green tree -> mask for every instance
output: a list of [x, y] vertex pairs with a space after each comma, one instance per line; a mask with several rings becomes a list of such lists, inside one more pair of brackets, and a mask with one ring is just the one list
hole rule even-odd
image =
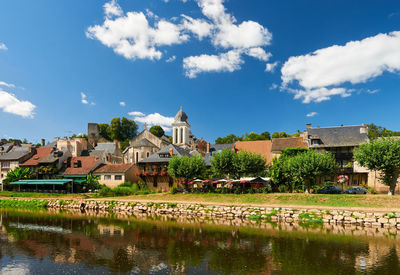
[[236, 158], [234, 158], [235, 163], [234, 164], [235, 171], [233, 173], [236, 178], [247, 176], [254, 177], [261, 176], [265, 176], [267, 171], [267, 167], [265, 159], [261, 155], [243, 151], [238, 153]]
[[283, 131], [282, 130], [279, 134], [279, 137], [282, 138], [290, 137], [290, 135]]
[[272, 138], [280, 138], [280, 134], [278, 132], [274, 132], [272, 135]]
[[393, 138], [382, 138], [380, 139], [374, 139], [369, 142], [371, 143], [362, 144], [359, 148], [355, 150], [354, 155], [354, 159], [362, 166], [366, 167], [371, 170], [378, 171], [381, 173], [380, 179], [382, 183], [389, 186], [389, 196], [394, 194], [398, 178], [400, 174], [400, 140]]
[[228, 148], [227, 148], [218, 153], [214, 154], [212, 159], [211, 160], [211, 164], [213, 172], [217, 175], [220, 176], [232, 177], [236, 175], [236, 169], [235, 164], [236, 166], [238, 156], [237, 156], [236, 152]]
[[33, 175], [29, 168], [25, 168], [17, 167], [8, 172], [6, 177], [3, 182], [7, 185], [13, 182], [20, 180], [26, 179], [30, 179], [34, 176]]
[[100, 136], [107, 140], [111, 140], [110, 133], [110, 128], [108, 123], [100, 123], [99, 125], [98, 123], [99, 132]]
[[89, 189], [93, 190], [101, 188], [99, 182], [100, 176], [95, 176], [91, 174], [89, 174], [86, 176], [85, 185], [87, 189]]
[[161, 138], [165, 133], [162, 127], [158, 125], [156, 125], [152, 126], [149, 130], [149, 132], [150, 132], [156, 136]]
[[261, 137], [262, 135], [265, 139], [266, 140], [270, 140], [271, 138], [271, 136], [269, 132], [268, 131], [264, 131], [266, 132], [261, 133]]
[[121, 127], [121, 122], [120, 117], [116, 117], [112, 119], [110, 123], [110, 136], [111, 140], [122, 140]]
[[138, 126], [134, 120], [129, 119], [125, 117], [124, 116], [121, 120], [120, 125], [120, 138], [122, 138], [118, 141], [123, 141], [130, 140], [137, 135]]
[[329, 153], [321, 153], [311, 150], [305, 152], [289, 158], [285, 163], [285, 167], [284, 168], [287, 175], [294, 180], [302, 182], [304, 184], [306, 193], [309, 193], [310, 189], [310, 182], [317, 177], [333, 174], [337, 168], [337, 165], [334, 157]]
[[236, 135], [232, 134], [231, 134], [224, 137], [218, 137], [215, 141], [216, 144], [229, 144], [237, 142], [235, 141], [240, 141], [242, 140], [241, 137], [237, 137]]
[[170, 160], [168, 168], [168, 173], [176, 179], [183, 178], [186, 182], [195, 177], [200, 177], [204, 174], [206, 167], [204, 160], [201, 156], [194, 155], [190, 157], [186, 156], [177, 157], [179, 156], [173, 156]]

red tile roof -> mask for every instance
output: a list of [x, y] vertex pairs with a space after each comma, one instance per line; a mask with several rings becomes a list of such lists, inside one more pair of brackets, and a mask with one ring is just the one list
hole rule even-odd
[[37, 148], [36, 151], [36, 153], [30, 158], [20, 165], [23, 166], [34, 166], [38, 165], [39, 161], [40, 161], [47, 156], [52, 152], [53, 148]]
[[235, 143], [235, 149], [239, 151], [245, 151], [253, 153], [259, 154], [264, 157], [264, 158], [269, 165], [271, 161], [271, 141], [269, 140], [262, 140], [260, 141], [239, 141]]
[[281, 152], [283, 150], [287, 148], [308, 148], [308, 143], [301, 137], [291, 137], [287, 138], [276, 138], [272, 139], [272, 146], [271, 151], [273, 152], [277, 152], [277, 151]]
[[107, 164], [100, 167], [95, 170], [94, 173], [124, 173], [134, 166], [134, 164], [133, 163], [129, 163], [127, 164]]
[[[96, 159], [94, 156], [86, 156], [82, 157], [73, 157], [71, 158], [69, 167], [67, 167], [64, 173], [64, 175], [86, 175], [90, 173], [95, 169], [101, 164], [101, 161]], [[80, 162], [80, 168], [78, 164], [78, 163]]]

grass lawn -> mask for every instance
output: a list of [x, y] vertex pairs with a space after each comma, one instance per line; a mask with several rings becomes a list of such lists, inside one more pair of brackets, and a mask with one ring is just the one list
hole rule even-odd
[[295, 194], [282, 193], [262, 194], [242, 194], [238, 195], [232, 194], [216, 194], [212, 193], [206, 194], [181, 194], [158, 193], [154, 194], [107, 198], [113, 200], [138, 200], [158, 202], [165, 202], [208, 203], [234, 205], [244, 205], [244, 204], [272, 206], [314, 206], [356, 208], [377, 208], [398, 209], [400, 212], [400, 196], [376, 195], [346, 195], [342, 194], [336, 195], [312, 194], [305, 194], [301, 193]]
[[5, 191], [0, 191], [0, 197], [4, 197], [23, 198], [66, 198], [71, 199], [78, 198], [82, 198], [85, 197], [79, 194], [67, 194], [47, 193], [43, 193], [25, 192]]

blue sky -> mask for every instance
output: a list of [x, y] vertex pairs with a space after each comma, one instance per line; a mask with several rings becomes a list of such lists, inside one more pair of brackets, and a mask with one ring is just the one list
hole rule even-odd
[[394, 130], [400, 130], [399, 86], [400, 82], [400, 1], [299, 1], [181, 0], [57, 1], [25, 1], [1, 0], [0, 6], [0, 137], [27, 138], [32, 141], [87, 132], [87, 122], [108, 122], [115, 116], [125, 116], [135, 119], [142, 128], [143, 122], [160, 123], [168, 130], [168, 124], [182, 105], [187, 114], [195, 136], [210, 140], [232, 133], [240, 135], [246, 132], [285, 131], [290, 133], [305, 129], [305, 124], [309, 122], [316, 126], [349, 125], [373, 122]]

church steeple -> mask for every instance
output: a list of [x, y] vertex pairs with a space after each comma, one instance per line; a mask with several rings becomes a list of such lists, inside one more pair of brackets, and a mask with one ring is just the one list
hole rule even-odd
[[188, 117], [186, 113], [182, 110], [181, 106], [180, 109], [176, 115], [174, 119], [174, 123], [172, 123], [173, 131], [173, 144], [187, 148], [190, 146], [190, 126], [188, 122]]

